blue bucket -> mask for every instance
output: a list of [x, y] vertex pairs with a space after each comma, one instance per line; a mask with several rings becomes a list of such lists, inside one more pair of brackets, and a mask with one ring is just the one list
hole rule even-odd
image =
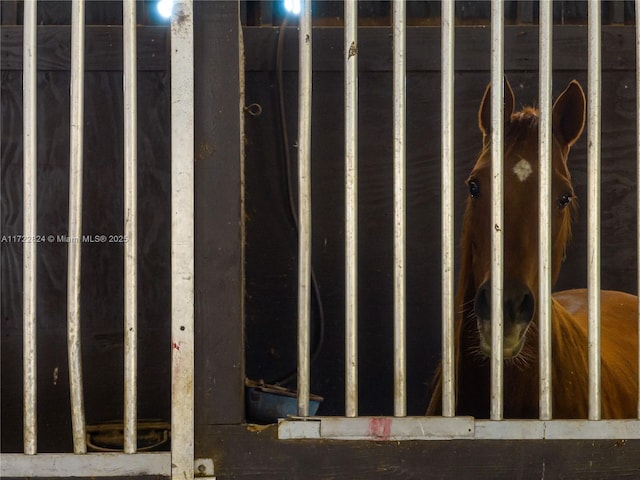
[[[283, 387], [246, 380], [246, 394], [247, 420], [256, 423], [277, 423], [278, 419], [297, 415], [297, 392]], [[309, 408], [309, 415], [313, 416], [316, 414], [323, 397], [315, 395], [310, 395]]]

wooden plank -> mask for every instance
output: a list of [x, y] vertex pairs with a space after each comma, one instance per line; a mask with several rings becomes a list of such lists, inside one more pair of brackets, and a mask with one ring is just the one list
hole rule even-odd
[[588, 440], [510, 441], [456, 440], [436, 442], [426, 441], [402, 442], [360, 442], [321, 440], [276, 440], [276, 426], [264, 428], [249, 426], [215, 426], [207, 428], [204, 434], [214, 442], [209, 454], [214, 458], [216, 475], [220, 478], [254, 479], [263, 478], [267, 471], [269, 478], [332, 479], [345, 476], [352, 480], [429, 478], [471, 478], [478, 479], [511, 478], [546, 478], [547, 474], [555, 478], [616, 478], [637, 476], [640, 441]]
[[[122, 71], [122, 26], [86, 26], [86, 71]], [[46, 26], [38, 28], [38, 70], [69, 70], [71, 57], [70, 48], [70, 26]], [[167, 26], [139, 26], [137, 30], [138, 54], [138, 71], [168, 71], [169, 38]], [[0, 54], [1, 61], [0, 68], [4, 71], [22, 71], [22, 27], [2, 27]]]
[[534, 13], [534, 1], [519, 1], [517, 4], [517, 19], [520, 24], [533, 24], [535, 19], [537, 20], [536, 16]]
[[0, 23], [4, 26], [16, 25], [17, 23], [18, 6], [17, 5], [18, 2], [14, 0], [5, 0], [0, 3]]
[[610, 16], [610, 23], [618, 25], [624, 25], [625, 21], [625, 5], [623, 0], [613, 0], [609, 2]]
[[238, 2], [226, 1], [222, 2], [196, 2], [194, 15], [196, 51], [195, 80], [196, 218], [196, 339], [196, 387], [197, 423], [241, 423], [244, 418], [243, 288], [243, 221], [241, 200], [242, 170], [240, 99], [240, 53], [238, 43]]
[[[489, 70], [489, 46], [490, 26], [458, 26], [456, 30], [456, 72]], [[554, 31], [554, 67], [556, 71], [587, 70], [587, 54], [586, 50], [587, 26], [555, 26]], [[505, 68], [509, 70], [538, 70], [538, 26], [505, 26]], [[439, 72], [440, 67], [440, 56], [432, 54], [440, 45], [440, 27], [407, 27], [407, 70], [416, 72], [427, 71]], [[626, 70], [635, 66], [635, 26], [602, 27], [602, 70]], [[370, 27], [359, 31], [359, 71], [391, 71], [391, 29], [386, 27]], [[273, 70], [276, 51], [278, 28], [245, 27], [244, 32], [247, 71]], [[341, 28], [317, 27], [314, 31], [314, 71], [330, 71], [341, 72], [343, 67], [342, 50], [343, 34]], [[286, 32], [283, 67], [285, 71], [295, 71], [297, 67], [297, 28], [289, 27]]]

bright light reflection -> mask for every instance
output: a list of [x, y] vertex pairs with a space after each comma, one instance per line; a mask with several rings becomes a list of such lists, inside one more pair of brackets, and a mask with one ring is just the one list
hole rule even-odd
[[157, 4], [157, 9], [160, 15], [165, 18], [169, 18], [171, 17], [173, 12], [174, 2], [173, 0], [160, 0]]
[[290, 13], [295, 15], [299, 15], [301, 11], [301, 1], [299, 0], [284, 0], [284, 6], [286, 10]]

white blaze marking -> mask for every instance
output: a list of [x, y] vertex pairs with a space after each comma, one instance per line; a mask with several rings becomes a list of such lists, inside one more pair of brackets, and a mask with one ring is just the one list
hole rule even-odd
[[524, 158], [520, 156], [520, 161], [516, 163], [513, 169], [514, 174], [516, 175], [521, 182], [523, 182], [530, 176], [533, 171], [530, 163]]

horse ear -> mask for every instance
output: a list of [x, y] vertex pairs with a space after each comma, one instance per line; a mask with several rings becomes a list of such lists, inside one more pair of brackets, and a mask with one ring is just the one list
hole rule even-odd
[[552, 124], [553, 134], [567, 147], [571, 147], [579, 138], [584, 128], [586, 111], [586, 102], [584, 93], [582, 88], [576, 80], [572, 80], [566, 89], [562, 92], [553, 105]]
[[[491, 130], [491, 83], [489, 83], [486, 88], [481, 103], [478, 116], [479, 127], [483, 135], [484, 143], [486, 146]], [[509, 123], [515, 107], [515, 95], [505, 75], [504, 80], [504, 123], [505, 127]]]

